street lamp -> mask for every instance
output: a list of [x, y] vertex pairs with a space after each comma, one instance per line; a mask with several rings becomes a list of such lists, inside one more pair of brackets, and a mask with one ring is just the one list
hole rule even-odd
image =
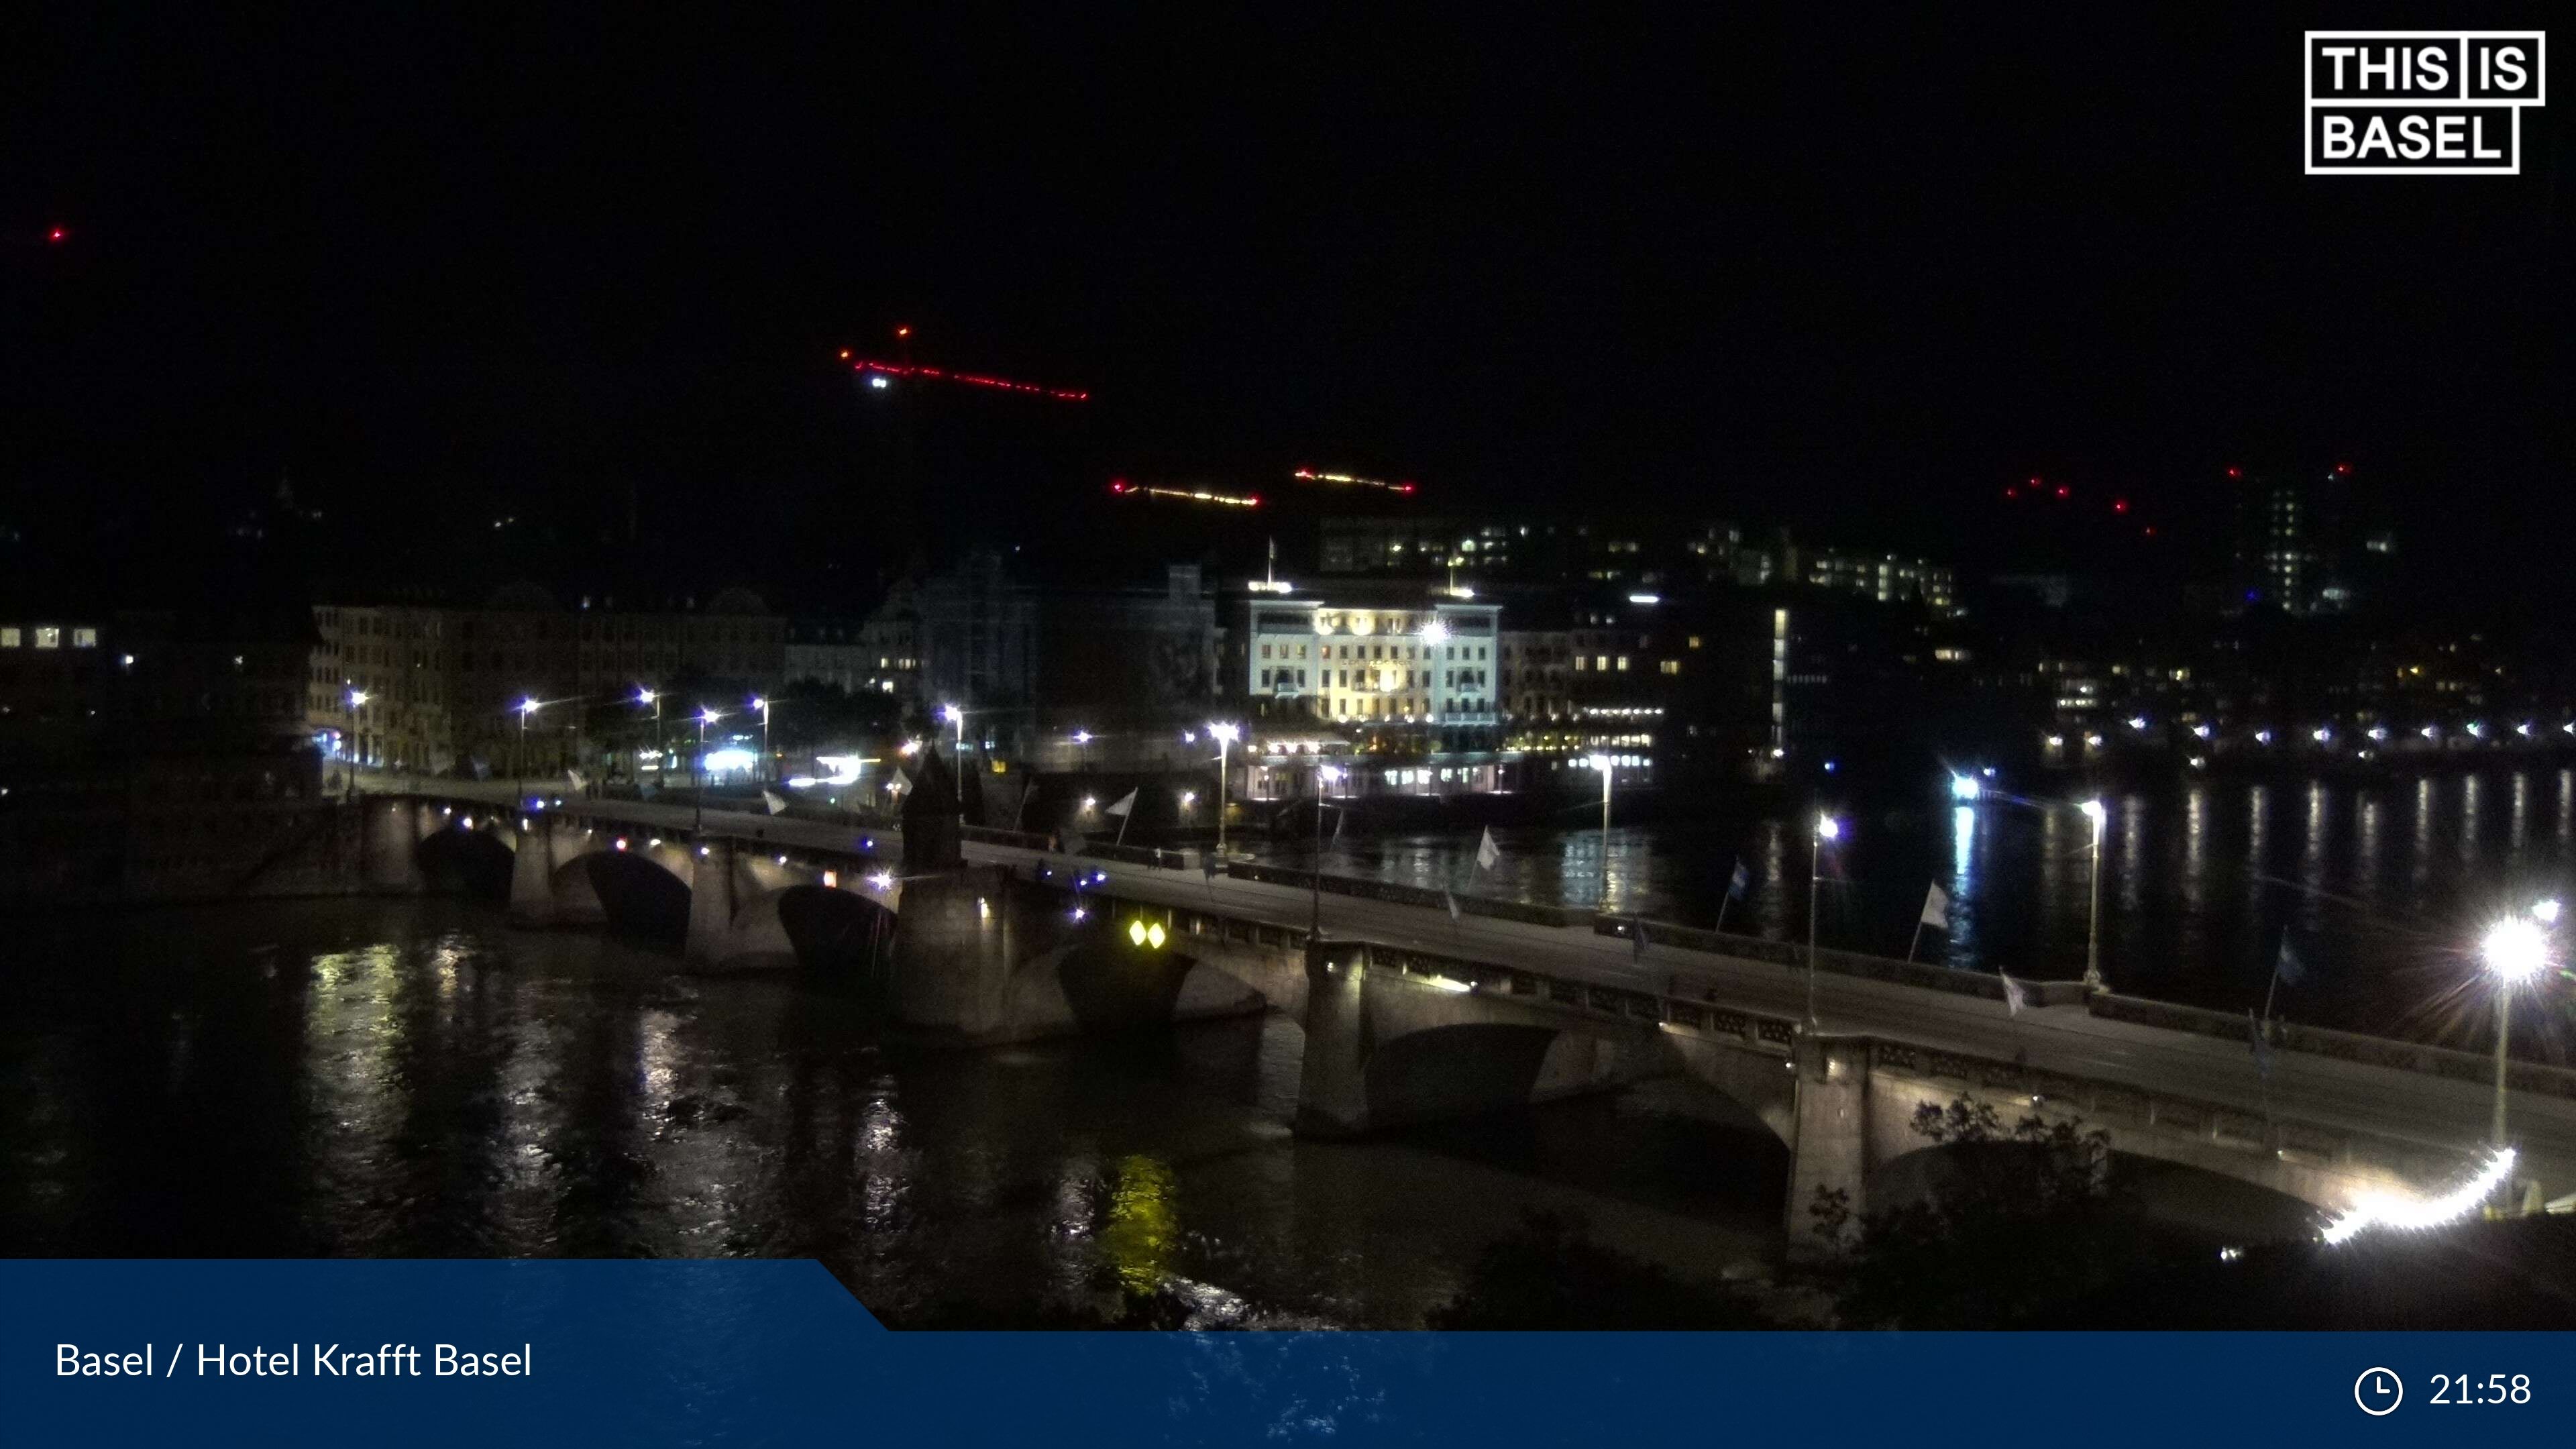
[[516, 706], [518, 717], [518, 769], [517, 792], [523, 804], [526, 796], [525, 784], [526, 762], [526, 733], [529, 720], [542, 705], [532, 697], [526, 697]]
[[1071, 737], [1078, 747], [1078, 768], [1086, 774], [1088, 769], [1088, 746], [1094, 737], [1088, 730], [1076, 730]]
[[939, 718], [954, 725], [956, 740], [956, 768], [953, 783], [957, 804], [957, 817], [961, 847], [966, 823], [963, 784], [965, 774], [964, 725], [966, 718], [965, 710], [954, 704], [942, 705]]
[[1324, 762], [1318, 754], [1313, 858], [1310, 862], [1310, 940], [1320, 937], [1320, 884], [1326, 790], [1329, 783], [1340, 777], [1340, 771]]
[[1240, 737], [1240, 726], [1231, 722], [1212, 722], [1207, 726], [1209, 734], [1218, 741], [1220, 748], [1217, 812], [1217, 828], [1216, 847], [1218, 858], [1223, 859], [1225, 855], [1225, 830], [1228, 792], [1227, 785], [1228, 756], [1230, 745]]
[[[639, 706], [648, 705], [653, 708], [654, 730], [654, 740], [658, 765], [662, 757], [663, 739], [660, 732], [662, 713], [660, 692], [638, 685], [636, 701]], [[636, 783], [640, 789], [640, 755], [636, 763]]]
[[1982, 786], [1973, 775], [1953, 773], [1950, 782], [1950, 791], [1954, 800], [1964, 803], [1975, 803], [1982, 795]]
[[696, 831], [703, 833], [704, 762], [707, 726], [723, 717], [721, 713], [703, 706], [696, 719], [698, 730], [698, 748], [693, 763], [693, 796], [695, 804]]
[[2099, 966], [2099, 919], [2101, 854], [2107, 811], [2100, 799], [2083, 800], [2079, 808], [2089, 821], [2091, 837], [2087, 961], [2084, 982], [2089, 990], [2102, 990], [2104, 985]]
[[1807, 1023], [1811, 1030], [1818, 1025], [1816, 1000], [1817, 980], [1817, 906], [1821, 890], [1821, 850], [1825, 842], [1838, 840], [1842, 832], [1841, 822], [1831, 814], [1818, 813], [1811, 839], [1811, 877], [1807, 963]]
[[1601, 866], [1601, 910], [1609, 910], [1610, 888], [1610, 839], [1613, 777], [1615, 758], [1607, 753], [1590, 755], [1587, 762], [1599, 772], [1602, 781]]
[[2541, 923], [2528, 917], [2517, 916], [2504, 919], [2489, 928], [2480, 947], [2487, 967], [2497, 978], [2497, 1035], [2495, 1065], [2495, 1091], [2491, 1135], [2494, 1147], [2505, 1147], [2510, 1001], [2513, 987], [2535, 979], [2547, 964], [2548, 940]]
[[345, 792], [348, 799], [354, 800], [356, 778], [357, 710], [369, 702], [370, 696], [367, 692], [352, 688], [347, 693], [349, 728], [344, 756]]
[[761, 715], [763, 747], [762, 764], [762, 778], [766, 781], [774, 776], [770, 742], [770, 720], [771, 702], [764, 697], [756, 697], [750, 700], [751, 707], [759, 710]]

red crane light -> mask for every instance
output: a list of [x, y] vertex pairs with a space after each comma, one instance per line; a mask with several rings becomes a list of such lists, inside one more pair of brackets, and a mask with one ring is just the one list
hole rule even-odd
[[2236, 479], [2241, 478], [2241, 470], [2235, 466], [2229, 466], [2226, 470], [2227, 476], [2232, 479]]
[[2115, 513], [2126, 514], [2129, 509], [2129, 502], [2125, 499], [2115, 499], [2113, 505]]
[[56, 227], [48, 231], [48, 243], [57, 244], [64, 242], [67, 238], [67, 233], [64, 228]]
[[898, 325], [893, 332], [898, 339], [908, 338], [912, 332], [910, 325]]
[[2071, 489], [2066, 485], [2059, 485], [2055, 490], [2055, 495], [2059, 498], [2064, 499], [2071, 497]]
[[2340, 475], [2348, 475], [2351, 471], [2350, 465], [2340, 463], [2335, 467], [2335, 472]]
[[942, 380], [1014, 392], [1046, 396], [1068, 401], [1088, 401], [1090, 394], [1085, 390], [1056, 388], [1020, 382], [993, 376], [954, 371], [927, 365], [892, 363], [856, 358], [851, 365], [855, 371], [904, 378], [916, 377]]
[[2003, 491], [2003, 496], [2008, 500], [2014, 500], [2018, 498], [2019, 494], [2019, 489], [2012, 487], [2006, 487]]

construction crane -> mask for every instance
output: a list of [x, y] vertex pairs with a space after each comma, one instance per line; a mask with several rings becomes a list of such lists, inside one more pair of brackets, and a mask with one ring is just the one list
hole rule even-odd
[[966, 372], [915, 363], [910, 358], [910, 341], [913, 330], [909, 325], [900, 325], [893, 330], [900, 352], [900, 360], [888, 361], [855, 356], [851, 349], [841, 349], [837, 356], [874, 389], [889, 389], [897, 379], [940, 381], [1044, 397], [1071, 402], [1088, 402], [1091, 395], [1087, 390], [1052, 387], [985, 374]]

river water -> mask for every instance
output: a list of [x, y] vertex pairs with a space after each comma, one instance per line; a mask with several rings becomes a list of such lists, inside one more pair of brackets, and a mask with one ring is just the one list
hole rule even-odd
[[1144, 1042], [1079, 1041], [975, 1052], [928, 1049], [882, 1029], [863, 1001], [788, 977], [690, 977], [672, 952], [597, 934], [514, 931], [489, 905], [437, 899], [264, 903], [15, 924], [0, 1029], [0, 1250], [22, 1256], [814, 1256], [894, 1322], [1010, 1326], [1115, 1309], [1123, 1288], [1158, 1291], [1205, 1323], [1410, 1327], [1451, 1294], [1480, 1246], [1516, 1228], [1523, 1207], [1579, 1210], [1599, 1240], [1706, 1279], [1757, 1259], [1779, 1239], [1785, 1155], [1775, 1142], [1703, 1121], [1678, 1089], [1641, 1090], [1415, 1136], [1350, 1145], [1301, 1142], [1289, 1134], [1302, 1034], [1278, 1015], [1190, 1027]]
[[[2576, 772], [2555, 766], [2362, 782], [2197, 780], [2107, 797], [2100, 886], [2102, 968], [2114, 990], [2233, 1011], [2262, 1006], [2284, 932], [2306, 974], [2272, 1003], [2277, 1013], [2302, 1022], [2471, 1046], [2488, 1044], [2489, 1010], [2470, 949], [2496, 915], [2550, 897], [2576, 905]], [[2091, 902], [2091, 827], [2068, 803], [1989, 798], [1969, 807], [1942, 800], [1837, 803], [1845, 836], [1822, 855], [1817, 934], [1826, 945], [2040, 978], [2082, 975]], [[1725, 810], [1676, 823], [1669, 801], [1658, 823], [1608, 832], [1608, 908], [1697, 926], [1717, 923], [1781, 940], [1806, 939], [1811, 865], [1807, 818]], [[1500, 861], [1480, 871], [1475, 830], [1327, 841], [1326, 871], [1597, 909], [1604, 899], [1603, 840], [1593, 808], [1582, 808], [1560, 829], [1497, 829]], [[2562, 1014], [2547, 1031], [2515, 1036], [2516, 1053], [2564, 1061], [2575, 1038]], [[1914, 933], [1933, 884], [1948, 895], [1948, 929]], [[1286, 839], [1255, 846], [1275, 861], [1302, 866], [1314, 857], [1307, 843]], [[1744, 900], [1726, 903], [1727, 880], [1739, 860], [1751, 880]]]

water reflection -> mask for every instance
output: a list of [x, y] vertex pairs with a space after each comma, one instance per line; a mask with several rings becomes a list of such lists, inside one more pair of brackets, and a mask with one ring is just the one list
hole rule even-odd
[[0, 1027], [0, 1240], [17, 1253], [123, 1256], [814, 1256], [896, 1322], [971, 1324], [1084, 1321], [1131, 1293], [1180, 1294], [1191, 1316], [1226, 1322], [1415, 1327], [1527, 1203], [1580, 1209], [1604, 1241], [1706, 1278], [1776, 1242], [1785, 1169], [1768, 1134], [1714, 1125], [1646, 1094], [1553, 1104], [1506, 1123], [1465, 1124], [1434, 1139], [1323, 1146], [1289, 1134], [1303, 1036], [1286, 1018], [1252, 1017], [1139, 1043], [1072, 1042], [981, 1053], [933, 1049], [886, 1035], [862, 1001], [776, 977], [703, 980], [675, 975], [673, 959], [595, 936], [508, 931], [496, 914], [461, 902], [360, 900], [137, 916], [112, 930], [57, 922], [28, 932]]

